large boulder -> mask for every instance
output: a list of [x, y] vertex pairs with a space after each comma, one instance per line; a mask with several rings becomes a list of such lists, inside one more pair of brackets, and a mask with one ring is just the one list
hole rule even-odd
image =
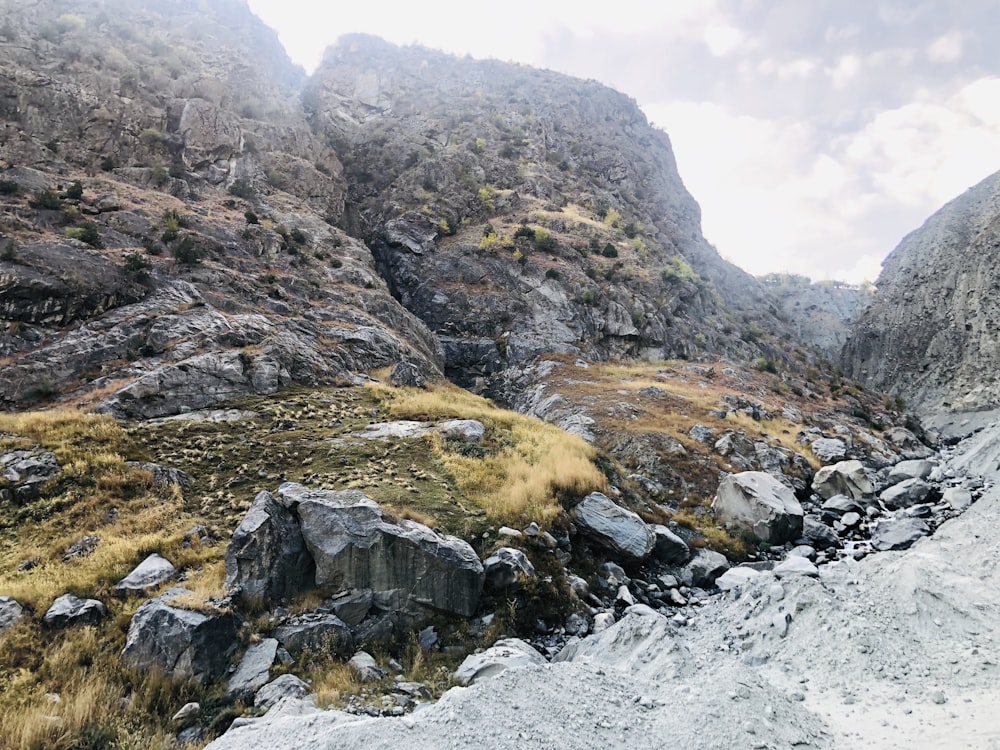
[[901, 550], [907, 549], [922, 537], [929, 535], [930, 529], [924, 521], [918, 518], [894, 518], [880, 520], [872, 536], [872, 544], [875, 549], [880, 551]]
[[275, 637], [286, 650], [293, 654], [297, 654], [307, 649], [316, 652], [331, 652], [346, 659], [355, 651], [355, 642], [353, 634], [349, 626], [333, 614], [307, 613], [293, 618], [275, 630]]
[[297, 518], [270, 493], [263, 491], [258, 494], [243, 520], [235, 531], [226, 551], [226, 587], [229, 592], [242, 598], [269, 603], [284, 600], [299, 591], [315, 585], [315, 566], [303, 539]]
[[17, 601], [10, 597], [4, 596], [0, 596], [0, 633], [12, 627], [19, 622], [26, 616], [23, 608]]
[[253, 697], [256, 692], [269, 682], [271, 669], [277, 656], [278, 641], [272, 638], [268, 638], [252, 645], [247, 649], [236, 670], [230, 679], [227, 686], [227, 694], [230, 698], [246, 700]]
[[310, 490], [296, 483], [283, 483], [278, 491], [283, 504], [298, 516], [303, 539], [316, 565], [316, 586], [335, 591], [351, 588], [372, 588], [379, 608], [420, 614], [430, 610], [469, 617], [475, 613], [484, 582], [484, 567], [470, 545], [458, 538], [437, 533], [426, 526], [409, 520], [395, 521], [388, 518], [374, 501], [358, 491]]
[[522, 578], [532, 578], [536, 575], [534, 567], [523, 551], [509, 547], [500, 547], [489, 557], [483, 562], [487, 583], [495, 589], [505, 589], [517, 585]]
[[763, 472], [742, 472], [726, 476], [719, 486], [712, 507], [719, 521], [728, 528], [749, 533], [769, 544], [776, 545], [799, 538], [802, 534], [804, 513], [801, 506], [790, 489], [771, 475]]
[[649, 557], [655, 547], [655, 535], [652, 529], [636, 514], [616, 504], [602, 493], [593, 492], [571, 510], [570, 515], [582, 534], [629, 562], [641, 562]]
[[902, 481], [888, 488], [880, 494], [880, 498], [887, 508], [892, 509], [907, 508], [925, 501], [932, 492], [932, 487], [920, 478], [910, 478]]
[[66, 594], [57, 598], [47, 611], [43, 618], [43, 623], [48, 626], [60, 628], [75, 625], [95, 625], [108, 614], [106, 606], [97, 599], [83, 599], [71, 594]]
[[681, 572], [680, 577], [685, 584], [704, 588], [713, 587], [717, 579], [730, 568], [728, 560], [720, 553], [706, 549], [699, 549]]
[[230, 613], [208, 614], [175, 607], [168, 603], [172, 597], [191, 593], [181, 589], [171, 589], [162, 596], [141, 605], [135, 613], [130, 623], [122, 658], [129, 666], [144, 670], [157, 669], [175, 679], [194, 679], [204, 684], [215, 680], [225, 672], [229, 658], [237, 648], [237, 619]]
[[659, 524], [652, 526], [655, 538], [653, 555], [658, 560], [668, 565], [683, 565], [690, 556], [690, 550], [687, 544], [677, 535], [672, 532], [668, 527]]
[[858, 499], [871, 496], [875, 490], [860, 461], [854, 460], [848, 460], [821, 468], [816, 474], [813, 480], [813, 490], [823, 498], [828, 499], [837, 495], [845, 495], [851, 498]]
[[534, 665], [542, 665], [546, 663], [545, 658], [529, 644], [517, 638], [509, 638], [498, 641], [490, 648], [481, 653], [469, 655], [462, 663], [453, 675], [460, 685], [471, 685], [493, 677], [508, 669]]
[[887, 480], [890, 484], [895, 484], [911, 478], [926, 479], [930, 476], [935, 466], [935, 462], [924, 459], [912, 459], [899, 462], [892, 467], [888, 475]]
[[171, 579], [176, 573], [176, 568], [169, 561], [154, 552], [146, 558], [122, 580], [113, 587], [116, 594], [123, 595], [141, 595]]

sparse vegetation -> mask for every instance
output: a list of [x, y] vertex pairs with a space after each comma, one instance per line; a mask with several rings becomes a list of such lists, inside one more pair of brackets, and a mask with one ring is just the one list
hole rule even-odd
[[80, 227], [71, 228], [66, 230], [67, 237], [79, 240], [95, 248], [103, 248], [103, 245], [98, 228], [93, 222], [86, 222]]
[[47, 189], [36, 193], [33, 198], [29, 201], [29, 205], [33, 208], [47, 210], [62, 210], [62, 202], [58, 195], [52, 191]]

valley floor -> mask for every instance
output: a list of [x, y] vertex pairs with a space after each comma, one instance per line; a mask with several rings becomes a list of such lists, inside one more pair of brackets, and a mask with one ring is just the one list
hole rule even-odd
[[[290, 704], [284, 717], [276, 714], [231, 730], [209, 747], [213, 750], [269, 745], [286, 748], [460, 748], [476, 746], [499, 748], [760, 748], [908, 748], [1000, 749], [1000, 558], [1000, 489], [993, 488], [967, 511], [907, 551], [876, 554], [860, 561], [823, 566], [820, 578], [761, 576], [757, 581], [708, 603], [684, 628], [657, 614], [629, 614], [610, 629], [575, 646], [570, 661], [507, 671], [481, 684], [449, 691], [438, 703], [403, 719], [366, 719]], [[971, 441], [982, 447], [995, 425]], [[980, 448], [980, 468], [993, 469], [997, 460], [984, 461]], [[952, 461], [969, 461], [960, 452]]]

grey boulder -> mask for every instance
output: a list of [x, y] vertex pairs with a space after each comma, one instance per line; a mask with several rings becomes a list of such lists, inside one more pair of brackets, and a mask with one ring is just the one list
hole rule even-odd
[[844, 441], [838, 438], [821, 438], [814, 441], [810, 446], [812, 451], [821, 462], [826, 463], [841, 461], [846, 457], [847, 450], [847, 446]]
[[331, 652], [339, 656], [346, 658], [353, 654], [355, 644], [352, 632], [348, 625], [333, 614], [307, 613], [293, 618], [275, 630], [275, 637], [283, 647], [293, 654], [297, 654], [307, 649], [316, 652]]
[[472, 654], [465, 659], [453, 675], [460, 685], [471, 685], [494, 677], [506, 670], [534, 665], [542, 665], [546, 663], [545, 658], [526, 642], [516, 638], [498, 640], [492, 647], [479, 654]]
[[388, 518], [374, 501], [358, 491], [309, 490], [298, 484], [284, 483], [277, 490], [283, 504], [297, 514], [304, 541], [316, 565], [316, 585], [334, 591], [355, 588], [373, 589], [379, 607], [419, 614], [430, 610], [469, 617], [475, 613], [484, 582], [484, 567], [470, 545], [457, 537], [442, 535], [421, 524], [409, 520], [395, 521]]
[[250, 646], [246, 651], [238, 666], [229, 681], [227, 688], [227, 695], [231, 698], [241, 700], [249, 699], [270, 680], [270, 670], [276, 658], [279, 644], [275, 638], [268, 638]]
[[828, 499], [838, 495], [845, 495], [854, 499], [859, 499], [873, 495], [874, 489], [860, 461], [853, 460], [839, 462], [831, 466], [825, 466], [816, 473], [812, 484], [813, 490], [823, 498]]
[[570, 511], [570, 515], [582, 534], [606, 549], [630, 562], [641, 562], [648, 558], [654, 549], [655, 535], [652, 529], [636, 514], [615, 504], [611, 499], [599, 492], [593, 492]]
[[957, 487], [952, 487], [944, 491], [942, 499], [954, 510], [959, 511], [964, 510], [972, 504], [973, 498], [971, 491], [965, 488]]
[[139, 607], [130, 623], [125, 646], [122, 652], [122, 660], [134, 668], [145, 670], [157, 669], [175, 679], [193, 679], [204, 684], [215, 680], [225, 672], [229, 658], [237, 648], [237, 620], [230, 614], [211, 615], [172, 606], [166, 602], [170, 597], [190, 593], [182, 589], [171, 589], [164, 596], [146, 602]]
[[348, 666], [361, 682], [365, 683], [370, 682], [376, 682], [386, 677], [387, 672], [379, 666], [372, 655], [364, 651], [359, 651], [353, 655], [348, 662]]
[[902, 481], [890, 487], [881, 493], [880, 498], [887, 508], [892, 509], [907, 508], [925, 501], [932, 491], [931, 486], [919, 478], [911, 478]]
[[509, 547], [500, 547], [483, 562], [487, 584], [496, 589], [505, 589], [517, 585], [522, 578], [532, 578], [536, 575], [534, 567], [523, 551]]
[[681, 576], [686, 584], [704, 588], [712, 587], [718, 578], [730, 568], [728, 561], [722, 554], [711, 550], [702, 549], [697, 551], [682, 571]]
[[657, 524], [652, 527], [655, 538], [653, 556], [658, 560], [668, 565], [683, 565], [690, 556], [690, 550], [687, 544], [667, 527]]
[[773, 545], [796, 539], [802, 535], [804, 511], [790, 489], [771, 475], [763, 472], [742, 472], [726, 476], [719, 485], [712, 507], [719, 521], [729, 529], [748, 532], [758, 539]]
[[872, 544], [878, 551], [900, 550], [907, 549], [918, 540], [930, 533], [930, 529], [924, 521], [918, 518], [895, 518], [881, 520], [872, 535]]
[[929, 460], [921, 459], [911, 459], [902, 461], [893, 466], [888, 475], [888, 483], [895, 484], [908, 479], [927, 479], [931, 474], [934, 468], [935, 464]]
[[834, 531], [828, 526], [810, 517], [805, 517], [803, 525], [803, 530], [802, 541], [815, 548], [821, 550], [836, 548], [841, 548], [843, 543]]
[[19, 622], [25, 617], [24, 609], [17, 601], [10, 597], [0, 596], [0, 633], [12, 627]]
[[154, 552], [146, 558], [112, 589], [119, 595], [127, 595], [132, 594], [141, 595], [169, 580], [176, 574], [176, 569], [169, 561]]
[[254, 698], [254, 707], [268, 709], [283, 699], [287, 698], [298, 699], [306, 698], [310, 693], [310, 688], [304, 681], [292, 674], [284, 674], [276, 678], [259, 689]]
[[225, 563], [227, 591], [246, 600], [257, 600], [264, 603], [281, 601], [315, 584], [315, 567], [306, 546], [296, 517], [270, 493], [263, 491], [257, 495], [243, 520], [234, 532], [226, 551]]
[[100, 601], [93, 599], [83, 599], [70, 594], [66, 594], [57, 598], [47, 611], [43, 618], [43, 623], [48, 626], [60, 628], [75, 625], [97, 625], [108, 613], [106, 606]]

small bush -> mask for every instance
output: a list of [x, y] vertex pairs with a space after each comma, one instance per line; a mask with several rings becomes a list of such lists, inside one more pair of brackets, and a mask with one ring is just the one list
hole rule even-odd
[[754, 366], [757, 370], [774, 374], [777, 374], [778, 370], [777, 363], [769, 357], [761, 356], [755, 360]]
[[123, 270], [126, 278], [141, 284], [147, 283], [150, 279], [149, 272], [152, 268], [152, 264], [147, 257], [139, 253], [130, 253], [125, 259]]
[[32, 208], [48, 210], [61, 210], [62, 206], [61, 200], [57, 194], [50, 190], [44, 190], [35, 194], [33, 198], [28, 202]]
[[546, 270], [545, 277], [548, 279], [557, 280], [560, 276], [559, 271], [553, 268], [551, 268]]
[[95, 248], [103, 248], [103, 244], [97, 226], [92, 222], [87, 222], [82, 227], [72, 228], [66, 231], [67, 237], [79, 240]]
[[115, 167], [114, 161], [109, 157], [104, 157], [101, 161], [99, 166], [102, 171], [107, 172], [111, 172]]
[[608, 258], [618, 258], [618, 251], [616, 247], [611, 243], [607, 243], [601, 251], [601, 255]]
[[254, 211], [248, 210], [244, 212], [245, 219], [248, 225], [255, 224], [259, 224], [259, 218]]
[[232, 195], [245, 199], [253, 198], [254, 192], [252, 186], [248, 180], [244, 178], [241, 178], [234, 181], [228, 188], [228, 192]]
[[82, 198], [83, 194], [83, 187], [81, 182], [78, 180], [71, 184], [69, 188], [65, 192], [65, 197], [72, 200], [78, 200]]
[[0, 180], [0, 195], [16, 195], [19, 191], [19, 186], [16, 182], [8, 180]]
[[8, 239], [3, 245], [2, 250], [0, 250], [0, 261], [13, 262], [17, 262], [17, 255], [18, 245], [14, 240]]
[[202, 259], [202, 252], [195, 241], [191, 236], [184, 236], [172, 249], [172, 254], [177, 261], [183, 265], [188, 266], [193, 266], [199, 264]]
[[513, 235], [515, 239], [524, 238], [534, 242], [535, 238], [535, 230], [525, 224], [519, 226]]
[[162, 132], [154, 128], [147, 128], [142, 131], [139, 136], [140, 143], [147, 148], [151, 149], [160, 147], [163, 142], [163, 136]]
[[546, 230], [539, 228], [534, 230], [533, 235], [533, 241], [536, 248], [543, 251], [551, 251], [555, 250], [557, 243], [554, 237]]
[[168, 173], [169, 177], [176, 179], [184, 179], [186, 176], [186, 172], [183, 164], [178, 163], [174, 163], [169, 166]]
[[481, 239], [479, 245], [480, 250], [492, 253], [494, 253], [501, 249], [510, 249], [514, 244], [512, 239], [496, 232], [490, 232]]
[[495, 205], [496, 188], [491, 185], [486, 185], [478, 190], [478, 200], [482, 209], [488, 213], [492, 213], [496, 210]]

